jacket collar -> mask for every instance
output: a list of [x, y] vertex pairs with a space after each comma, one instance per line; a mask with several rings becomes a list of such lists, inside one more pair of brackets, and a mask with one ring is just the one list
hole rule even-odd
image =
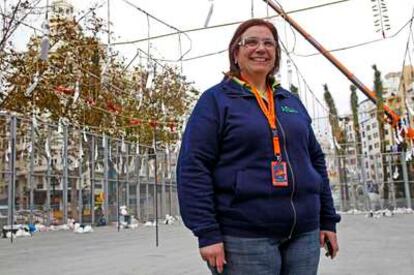
[[[226, 76], [225, 76], [222, 81], [220, 86], [223, 91], [224, 92], [231, 97], [254, 97], [254, 95], [251, 91], [250, 88], [247, 83], [244, 82], [239, 79]], [[286, 98], [291, 96], [290, 92], [287, 91], [281, 87], [279, 83], [274, 83], [272, 86], [274, 93], [273, 93], [275, 97], [284, 97]]]

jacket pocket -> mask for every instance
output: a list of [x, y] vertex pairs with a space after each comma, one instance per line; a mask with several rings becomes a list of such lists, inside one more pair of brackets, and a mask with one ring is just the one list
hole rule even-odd
[[252, 199], [263, 198], [269, 198], [271, 191], [271, 187], [270, 176], [269, 178], [263, 173], [256, 171], [246, 169], [244, 170], [240, 170], [236, 172], [235, 193], [234, 202], [241, 202]]

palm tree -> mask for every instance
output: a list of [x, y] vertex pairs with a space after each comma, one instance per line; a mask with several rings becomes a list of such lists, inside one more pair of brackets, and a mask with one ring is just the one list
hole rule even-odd
[[385, 122], [384, 101], [383, 94], [383, 86], [381, 78], [381, 72], [378, 70], [376, 65], [374, 64], [372, 67], [374, 71], [374, 88], [376, 96], [377, 119], [380, 143], [380, 152], [382, 156], [382, 160], [383, 192], [383, 200], [387, 200], [389, 196], [389, 187], [385, 177], [387, 174], [385, 150], [385, 132], [384, 128]]
[[362, 153], [361, 139], [360, 132], [359, 122], [358, 109], [358, 97], [356, 93], [356, 87], [353, 85], [350, 86], [351, 92], [351, 105], [353, 121], [353, 126], [355, 133], [356, 148], [355, 148], [358, 155], [361, 155]]
[[334, 101], [332, 97], [327, 84], [324, 84], [324, 98], [329, 110], [329, 121], [331, 126], [332, 134], [334, 141], [335, 154], [338, 158], [338, 170], [341, 192], [341, 198], [342, 208], [345, 209], [345, 203], [348, 199], [348, 193], [346, 181], [346, 176], [344, 166], [344, 164], [342, 160], [345, 152], [344, 147], [340, 144], [345, 145], [346, 141], [345, 131], [339, 124], [339, 118], [336, 106]]

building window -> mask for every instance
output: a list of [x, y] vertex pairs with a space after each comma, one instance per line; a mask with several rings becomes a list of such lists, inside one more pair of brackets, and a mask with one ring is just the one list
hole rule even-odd
[[378, 133], [376, 131], [373, 135], [374, 138], [378, 138]]
[[373, 129], [377, 127], [377, 123], [375, 121], [372, 125], [372, 127]]
[[379, 148], [379, 143], [375, 143], [374, 146], [374, 148]]
[[369, 150], [372, 150], [373, 149], [372, 145], [369, 145], [368, 149], [369, 147]]
[[367, 125], [366, 130], [369, 131], [370, 129], [370, 125]]
[[368, 134], [368, 140], [370, 141], [372, 139], [370, 134], [369, 136]]

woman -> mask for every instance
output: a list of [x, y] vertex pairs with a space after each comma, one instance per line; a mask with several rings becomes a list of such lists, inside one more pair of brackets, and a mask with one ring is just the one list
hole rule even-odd
[[338, 250], [336, 235], [336, 225], [340, 220], [334, 209], [324, 157], [311, 127], [311, 119], [299, 99], [275, 83], [273, 76], [278, 70], [281, 56], [276, 28], [270, 23], [259, 19], [252, 19], [240, 24], [229, 45], [230, 70], [222, 82], [204, 92], [195, 107], [187, 125], [183, 138], [177, 168], [178, 191], [181, 214], [184, 222], [198, 238], [201, 257], [206, 261], [213, 274], [221, 273], [241, 275], [246, 274], [317, 274], [321, 247], [328, 239], [332, 247], [331, 258], [335, 257]]

